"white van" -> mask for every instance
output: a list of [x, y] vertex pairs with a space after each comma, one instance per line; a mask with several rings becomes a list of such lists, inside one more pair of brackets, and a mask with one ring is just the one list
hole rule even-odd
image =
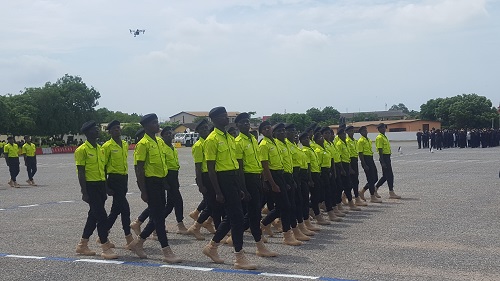
[[199, 134], [197, 133], [176, 133], [174, 137], [174, 142], [179, 143], [187, 147], [191, 147], [198, 139], [199, 138]]

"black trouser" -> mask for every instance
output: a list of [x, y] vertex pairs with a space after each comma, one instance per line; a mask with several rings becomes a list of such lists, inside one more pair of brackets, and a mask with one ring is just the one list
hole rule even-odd
[[300, 186], [301, 198], [302, 202], [301, 213], [303, 217], [303, 221], [309, 219], [309, 207], [310, 203], [309, 196], [309, 181], [308, 170], [306, 169], [300, 169]]
[[224, 209], [222, 205], [216, 201], [215, 192], [212, 185], [207, 172], [202, 174], [202, 182], [205, 187], [207, 191], [203, 196], [206, 206], [205, 207], [200, 214], [197, 221], [200, 224], [204, 222], [211, 216], [214, 222], [215, 228], [218, 228], [224, 216]]
[[335, 175], [332, 175], [331, 182], [335, 182], [334, 189], [334, 197], [333, 201], [335, 205], [340, 204], [342, 201], [342, 197], [343, 187], [341, 175], [342, 164], [341, 162], [339, 163], [335, 163], [334, 166], [335, 164], [336, 178]]
[[351, 157], [351, 161], [350, 165], [353, 170], [354, 170], [354, 174], [350, 174], [350, 181], [352, 189], [354, 193], [354, 197], [358, 198], [357, 197], [359, 196], [359, 173], [358, 158]]
[[378, 179], [378, 174], [376, 166], [373, 159], [373, 156], [364, 155], [364, 161], [366, 165], [367, 167], [368, 165], [368, 170], [364, 170], [366, 176], [367, 182], [366, 186], [365, 184], [365, 189], [369, 190], [371, 195], [374, 195], [375, 189], [375, 185]]
[[287, 187], [286, 188], [287, 195], [290, 206], [289, 218], [291, 227], [294, 228], [297, 226], [296, 209], [295, 195], [296, 191], [296, 184], [294, 180], [293, 175], [292, 173], [284, 173], [284, 179]]
[[17, 181], [16, 179], [20, 171], [20, 166], [19, 157], [7, 157], [7, 164], [9, 168], [10, 176], [12, 181], [16, 182]]
[[32, 181], [35, 174], [36, 174], [37, 170], [36, 156], [26, 156], [26, 161], [25, 161], [29, 180]]
[[88, 204], [90, 208], [88, 214], [85, 226], [83, 232], [82, 238], [89, 239], [93, 232], [97, 228], [98, 235], [100, 240], [104, 245], [108, 240], [108, 227], [107, 214], [105, 208], [105, 203], [107, 196], [105, 186], [105, 181], [92, 182], [86, 181], [86, 188], [88, 196]]
[[205, 209], [207, 205], [205, 201], [205, 198], [203, 198], [201, 202], [198, 205], [196, 209], [199, 211], [197, 212], [203, 212], [201, 211]]
[[393, 191], [394, 183], [394, 177], [391, 164], [391, 155], [389, 154], [382, 154], [381, 156], [386, 166], [386, 168], [382, 167], [382, 171], [383, 175], [382, 176], [379, 180], [376, 185], [376, 188], [378, 188], [384, 184], [387, 181], [389, 188], [390, 191]]
[[151, 177], [145, 177], [145, 187], [148, 198], [148, 206], [150, 219], [148, 223], [139, 236], [143, 239], [145, 239], [151, 235], [155, 230], [162, 248], [169, 246], [165, 226], [165, 207], [166, 203], [165, 184], [165, 178]]
[[418, 145], [418, 149], [421, 149], [422, 145], [422, 140], [421, 139], [417, 139]]
[[244, 229], [243, 224], [244, 217], [240, 193], [240, 179], [238, 170], [231, 170], [233, 171], [221, 172], [217, 172], [217, 177], [220, 189], [224, 197], [225, 202], [223, 204], [225, 215], [218, 228], [212, 240], [218, 244], [228, 233], [231, 229], [231, 235], [233, 242], [235, 252], [239, 252], [242, 250], [243, 242], [243, 235]]
[[345, 172], [345, 175], [341, 175], [341, 182], [343, 189], [344, 193], [349, 201], [352, 201], [352, 195], [351, 191], [352, 187], [350, 181], [350, 163], [344, 162], [342, 162], [342, 166]]
[[275, 204], [275, 208], [271, 210], [267, 215], [262, 221], [263, 225], [268, 225], [277, 218], [281, 217], [283, 232], [287, 232], [290, 228], [290, 209], [291, 211], [290, 203], [288, 197], [287, 187], [283, 175], [283, 171], [279, 171], [271, 170], [271, 174], [274, 181], [278, 186], [281, 192], [274, 192], [271, 187], [267, 181], [269, 192], [267, 193], [268, 197], [272, 198]]
[[310, 201], [311, 207], [315, 215], [319, 215], [320, 213], [319, 207], [320, 199], [321, 181], [320, 173], [318, 172], [311, 172], [311, 177], [313, 182], [313, 186], [309, 188], [310, 194]]
[[261, 205], [262, 181], [261, 174], [257, 174], [245, 173], [244, 175], [245, 181], [245, 185], [251, 197], [250, 201], [244, 203], [246, 206], [246, 213], [244, 219], [244, 229], [250, 228], [252, 235], [254, 238], [255, 242], [259, 242], [262, 236], [262, 232], [260, 227], [261, 215]]
[[295, 183], [295, 192], [294, 196], [295, 204], [294, 212], [297, 223], [302, 223], [304, 219], [303, 212], [303, 198], [302, 200], [303, 195], [302, 190], [301, 175], [301, 171], [300, 167], [294, 167], [293, 170], [293, 179]]
[[320, 173], [322, 190], [323, 190], [322, 194], [324, 194], [323, 198], [325, 203], [325, 205], [327, 212], [332, 210], [333, 208], [333, 186], [331, 182], [330, 183], [331, 177], [331, 168], [329, 167], [325, 167], [321, 168], [321, 175]]
[[114, 192], [113, 196], [113, 200], [111, 210], [108, 217], [108, 229], [111, 229], [117, 219], [118, 215], [122, 215], [121, 216], [122, 227], [125, 235], [130, 235], [130, 209], [129, 204], [126, 197], [126, 193], [128, 192], [128, 175], [114, 174], [108, 174], [107, 182], [108, 188]]
[[183, 221], [183, 199], [179, 189], [180, 187], [178, 176], [179, 172], [175, 170], [168, 170], [168, 173], [166, 177], [166, 180], [169, 187], [167, 191], [167, 198], [165, 218], [175, 209], [176, 220], [178, 223]]

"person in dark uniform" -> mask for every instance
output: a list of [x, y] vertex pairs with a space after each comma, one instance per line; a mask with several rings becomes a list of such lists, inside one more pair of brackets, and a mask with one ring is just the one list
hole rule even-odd
[[233, 136], [226, 132], [225, 128], [229, 123], [229, 119], [225, 107], [216, 107], [209, 112], [209, 116], [215, 126], [214, 131], [205, 139], [205, 155], [210, 181], [215, 192], [217, 202], [224, 205], [225, 212], [225, 216], [212, 239], [203, 249], [203, 253], [209, 257], [216, 263], [223, 263], [224, 261], [219, 257], [217, 249], [220, 242], [230, 230], [234, 248], [236, 260], [234, 264], [234, 268], [252, 270], [257, 268], [257, 265], [250, 262], [245, 255], [243, 249], [244, 215], [241, 201], [248, 192], [240, 182], [239, 164], [236, 158], [236, 144]]
[[165, 144], [161, 138], [155, 135], [160, 131], [157, 114], [151, 113], [143, 116], [140, 122], [145, 131], [144, 137], [137, 143], [135, 153], [135, 160], [137, 164], [135, 169], [136, 173], [137, 181], [141, 194], [141, 199], [148, 204], [150, 220], [147, 225], [138, 237], [130, 243], [128, 249], [132, 250], [141, 258], [148, 258], [143, 248], [144, 241], [148, 237], [156, 230], [158, 240], [162, 247], [163, 261], [169, 263], [179, 263], [181, 261], [173, 252], [169, 246], [165, 228], [166, 180], [165, 180], [168, 170], [166, 163], [166, 151]]
[[105, 156], [104, 151], [101, 146], [97, 144], [98, 130], [95, 121], [88, 121], [82, 125], [81, 132], [84, 133], [87, 139], [84, 143], [76, 149], [74, 155], [83, 201], [89, 204], [90, 209], [81, 239], [76, 248], [76, 253], [81, 255], [92, 256], [96, 254], [95, 252], [90, 250], [88, 246], [88, 242], [95, 229], [97, 228], [99, 239], [101, 243], [102, 252], [101, 256], [105, 259], [116, 259], [118, 256], [113, 252], [111, 244], [108, 239], [108, 223], [107, 214], [105, 208], [105, 202], [107, 198], [106, 192], [105, 171]]
[[375, 196], [375, 185], [378, 179], [378, 175], [376, 166], [373, 159], [372, 141], [368, 137], [367, 127], [363, 126], [359, 128], [359, 132], [361, 136], [358, 141], [357, 146], [357, 150], [359, 154], [359, 158], [361, 162], [361, 165], [366, 175], [367, 183], [360, 193], [361, 196], [366, 190], [369, 190], [371, 197], [370, 202], [375, 203], [380, 203], [383, 201]]
[[419, 129], [417, 133], [416, 132], [418, 147], [418, 149], [421, 149], [422, 145], [422, 140], [423, 132], [422, 134], [421, 129]]
[[36, 147], [34, 143], [31, 141], [31, 137], [29, 136], [25, 136], [25, 143], [22, 147], [22, 151], [26, 168], [27, 168], [28, 178], [27, 183], [32, 186], [36, 186], [36, 185], [33, 178], [37, 171], [36, 151]]
[[105, 156], [105, 170], [107, 177], [106, 182], [108, 195], [113, 196], [113, 203], [108, 218], [108, 228], [111, 229], [118, 216], [121, 215], [121, 220], [126, 242], [126, 248], [133, 240], [130, 225], [130, 207], [126, 197], [128, 190], [128, 143], [124, 140], [121, 139], [121, 131], [120, 122], [117, 120], [113, 120], [107, 125], [107, 129], [112, 138], [102, 145]]
[[10, 175], [10, 179], [8, 183], [11, 187], [14, 187], [19, 188], [20, 186], [17, 182], [17, 177], [20, 171], [19, 152], [18, 144], [14, 142], [14, 137], [10, 136], [7, 139], [8, 143], [4, 146], [4, 155], [6, 163], [9, 168]]
[[376, 185], [376, 190], [381, 186], [387, 181], [389, 188], [390, 199], [400, 199], [401, 197], [394, 192], [394, 177], [392, 169], [391, 160], [391, 150], [390, 143], [388, 139], [385, 135], [386, 130], [386, 126], [384, 123], [380, 123], [377, 127], [380, 134], [376, 137], [376, 148], [379, 154], [380, 159], [379, 160], [382, 167], [383, 176], [379, 180]]

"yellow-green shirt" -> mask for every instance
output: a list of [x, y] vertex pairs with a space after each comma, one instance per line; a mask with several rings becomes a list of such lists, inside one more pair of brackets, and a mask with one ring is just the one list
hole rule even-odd
[[76, 166], [85, 166], [85, 179], [90, 182], [105, 181], [105, 174], [104, 170], [105, 164], [105, 158], [104, 151], [98, 143], [96, 147], [94, 147], [87, 141], [86, 141], [76, 149], [74, 155]]
[[297, 146], [297, 154], [300, 159], [300, 168], [306, 170], [308, 169], [308, 164], [310, 164], [310, 162], [309, 158], [304, 151]]
[[348, 136], [346, 136], [346, 142], [348, 146], [350, 158], [356, 158], [358, 157], [357, 146], [357, 141], [354, 139], [352, 139]]
[[194, 160], [194, 164], [201, 163], [201, 169], [203, 173], [208, 172], [207, 165], [205, 158], [204, 151], [204, 145], [205, 139], [204, 139], [200, 137], [195, 143], [192, 148], [192, 155]]
[[341, 162], [341, 158], [340, 154], [337, 149], [333, 142], [325, 141], [325, 147], [330, 153], [334, 161], [334, 163], [339, 163]]
[[370, 139], [363, 136], [361, 136], [357, 143], [357, 147], [358, 153], [363, 153], [363, 155], [368, 156], [373, 156], [372, 143]]
[[239, 164], [236, 158], [236, 144], [234, 139], [228, 132], [223, 132], [215, 127], [214, 129], [206, 139], [204, 145], [205, 151], [205, 157], [207, 161], [215, 161], [215, 168], [216, 172], [228, 171], [235, 170], [239, 169]]
[[135, 154], [134, 157], [135, 163], [142, 161], [144, 162], [144, 167], [145, 177], [156, 177], [161, 178], [165, 177], [168, 173], [166, 162], [165, 148], [162, 146], [166, 145], [160, 137], [151, 138], [148, 134], [144, 134], [143, 138], [136, 144]]
[[4, 146], [4, 155], [5, 155], [10, 158], [18, 158], [19, 156], [19, 149], [17, 144], [15, 143], [12, 144], [8, 143]]
[[168, 145], [165, 143], [164, 147], [166, 156], [166, 162], [167, 168], [168, 170], [177, 171], [180, 169], [180, 166], [178, 158], [178, 152], [176, 148], [172, 146], [172, 147]]
[[295, 167], [300, 167], [303, 160], [301, 155], [299, 153], [300, 149], [297, 144], [294, 143], [287, 139], [285, 141], [288, 148], [292, 156], [292, 165], [295, 169]]
[[376, 138], [375, 143], [376, 144], [377, 152], [379, 152], [379, 149], [382, 148], [382, 153], [385, 154], [391, 154], [391, 149], [390, 144], [388, 139], [385, 135], [380, 133]]
[[102, 147], [104, 151], [105, 157], [105, 165], [106, 173], [110, 174], [114, 174], [127, 175], [128, 173], [128, 164], [127, 160], [128, 156], [128, 144], [125, 140], [121, 140], [121, 147], [113, 138], [104, 143]]
[[315, 173], [319, 173], [321, 170], [320, 171], [320, 166], [318, 161], [318, 157], [316, 153], [312, 147], [303, 147], [302, 150], [305, 154], [310, 165], [311, 166], [310, 171]]
[[329, 152], [326, 148], [322, 147], [319, 145], [317, 145], [315, 149], [315, 152], [318, 157], [318, 162], [321, 168], [331, 168], [331, 160], [332, 158]]
[[263, 161], [268, 161], [270, 171], [271, 170], [284, 170], [283, 160], [280, 152], [281, 152], [274, 141], [266, 137], [264, 137], [261, 141], [259, 145], [260, 149], [260, 160]]
[[341, 158], [341, 161], [345, 163], [350, 163], [350, 156], [349, 149], [347, 143], [338, 138], [336, 142], [335, 141], [335, 145], [340, 154]]
[[36, 154], [36, 147], [34, 143], [28, 144], [29, 143], [25, 143], [22, 147], [22, 153], [26, 155], [28, 157], [34, 157]]
[[283, 163], [283, 168], [284, 172], [289, 173], [293, 173], [292, 159], [292, 155], [286, 143], [279, 140], [280, 139], [275, 139], [276, 144], [279, 150], [282, 157]]
[[261, 173], [263, 169], [260, 159], [260, 149], [257, 140], [254, 136], [250, 134], [250, 137], [240, 132], [240, 134], [235, 138], [236, 144], [236, 158], [242, 160], [243, 164], [243, 169], [244, 173], [259, 174]]

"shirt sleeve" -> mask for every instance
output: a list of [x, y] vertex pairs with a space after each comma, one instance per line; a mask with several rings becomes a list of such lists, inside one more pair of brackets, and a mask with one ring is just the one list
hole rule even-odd
[[193, 146], [192, 150], [193, 160], [194, 158], [194, 163], [202, 163], [204, 158], [203, 151], [203, 149], [201, 145], [195, 145], [197, 146]]
[[142, 161], [146, 161], [147, 151], [147, 145], [144, 143], [139, 142], [136, 146], [135, 151], [134, 160], [135, 162]]
[[382, 138], [377, 137], [375, 142], [376, 144], [376, 146], [377, 150], [383, 148], [383, 142]]
[[212, 138], [205, 140], [205, 157], [207, 161], [215, 161], [217, 156], [217, 140], [215, 139], [210, 139]]
[[363, 140], [358, 140], [357, 145], [357, 152], [359, 153], [363, 153], [364, 149], [363, 150], [363, 145], [365, 141]]
[[74, 155], [76, 166], [85, 166], [86, 164], [86, 153], [84, 148], [83, 147], [79, 147], [75, 152]]
[[243, 151], [244, 141], [242, 139], [238, 139], [240, 140], [235, 141], [236, 147], [236, 154], [235, 152], [236, 159], [243, 159]]
[[269, 161], [269, 147], [264, 143], [263, 145], [259, 145], [260, 149], [260, 161]]
[[27, 144], [23, 145], [21, 150], [22, 152], [22, 154], [26, 154], [27, 150], [26, 152], [26, 145]]

